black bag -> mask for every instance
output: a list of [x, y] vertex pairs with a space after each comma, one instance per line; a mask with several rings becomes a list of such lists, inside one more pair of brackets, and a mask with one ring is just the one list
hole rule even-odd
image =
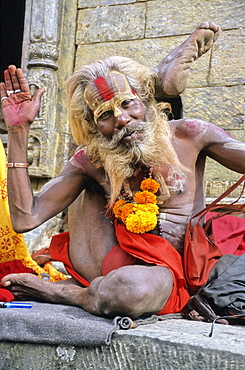
[[[228, 254], [221, 257], [212, 270], [206, 284], [193, 296], [189, 300], [188, 306], [191, 311], [188, 315], [188, 318], [201, 321], [211, 321], [215, 320], [218, 322], [227, 324], [229, 322], [234, 323], [234, 319], [240, 318], [238, 324], [245, 324], [245, 267], [245, 255], [237, 256]], [[227, 317], [228, 320], [219, 319], [219, 317]]]

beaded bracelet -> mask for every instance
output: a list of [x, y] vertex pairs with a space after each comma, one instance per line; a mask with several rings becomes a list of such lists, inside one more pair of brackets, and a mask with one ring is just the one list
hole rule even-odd
[[8, 163], [5, 165], [9, 168], [27, 168], [29, 165], [29, 163]]

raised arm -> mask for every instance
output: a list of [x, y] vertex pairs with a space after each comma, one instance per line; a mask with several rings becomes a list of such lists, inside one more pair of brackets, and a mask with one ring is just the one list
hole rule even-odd
[[40, 100], [44, 90], [43, 88], [36, 91], [33, 97], [31, 94], [28, 83], [22, 70], [12, 65], [4, 72], [4, 78], [5, 82], [0, 84], [3, 115], [8, 131], [8, 193], [11, 216], [14, 229], [18, 232], [24, 232], [34, 228], [61, 211], [74, 200], [81, 190], [84, 179], [77, 169], [69, 163], [62, 173], [59, 177], [50, 181], [35, 198], [34, 197], [28, 173], [27, 154], [29, 128], [36, 116], [40, 106]]
[[212, 124], [212, 129], [209, 134], [209, 142], [204, 150], [209, 157], [215, 160], [224, 166], [236, 172], [241, 173], [245, 173], [245, 143], [240, 141], [236, 140], [219, 128], [213, 125]]
[[183, 119], [175, 122], [175, 129], [176, 135], [189, 140], [196, 148], [198, 153], [203, 153], [226, 167], [238, 173], [245, 173], [245, 143], [234, 139], [226, 132], [214, 124], [204, 121], [196, 119]]
[[204, 22], [187, 38], [187, 40], [173, 50], [156, 66], [155, 71], [159, 75], [156, 86], [156, 91], [158, 96], [168, 95], [171, 96], [176, 96], [182, 93], [186, 87], [190, 68], [193, 61], [197, 59], [209, 50], [217, 39], [220, 33], [220, 27], [214, 23]]

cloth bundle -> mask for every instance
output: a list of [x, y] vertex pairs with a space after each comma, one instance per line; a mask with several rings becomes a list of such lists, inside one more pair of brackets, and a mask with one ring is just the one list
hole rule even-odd
[[[0, 223], [0, 280], [6, 275], [10, 273], [18, 273], [25, 272], [37, 274], [39, 277], [41, 273], [49, 273], [51, 282], [52, 281], [64, 280], [66, 277], [52, 266], [51, 263], [47, 264], [42, 268], [32, 259], [25, 242], [23, 234], [18, 234], [13, 230], [9, 210], [7, 188], [7, 177], [6, 156], [2, 142], [0, 140], [0, 216], [1, 214]], [[10, 301], [14, 299], [12, 293], [5, 289], [0, 288], [0, 301]]]

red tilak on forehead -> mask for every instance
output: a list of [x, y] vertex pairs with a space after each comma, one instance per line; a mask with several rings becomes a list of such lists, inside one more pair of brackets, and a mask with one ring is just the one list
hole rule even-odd
[[114, 94], [112, 90], [109, 87], [104, 77], [98, 77], [98, 78], [94, 80], [94, 83], [97, 88], [100, 95], [103, 100], [103, 101], [107, 101], [113, 98]]

